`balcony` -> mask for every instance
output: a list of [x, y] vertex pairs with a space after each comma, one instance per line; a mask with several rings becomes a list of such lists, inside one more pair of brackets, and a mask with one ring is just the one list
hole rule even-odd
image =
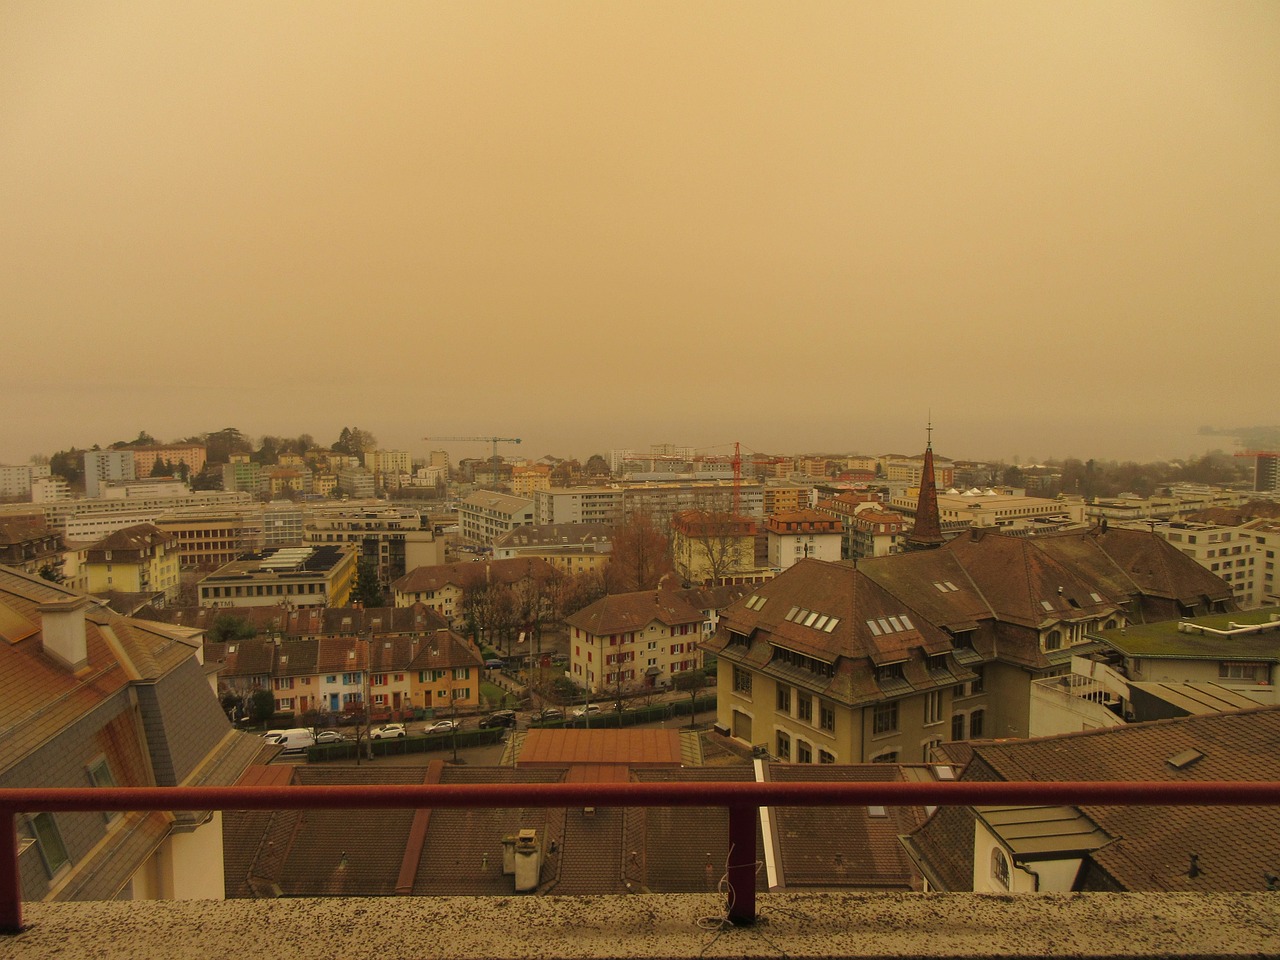
[[[1272, 892], [1211, 894], [1093, 894], [1006, 896], [782, 892], [756, 897], [755, 821], [760, 806], [945, 804], [1280, 805], [1280, 783], [978, 783], [663, 783], [285, 787], [0, 789], [0, 888], [0, 926], [19, 932], [0, 939], [0, 958], [263, 956], [272, 958], [531, 957], [1090, 957], [1222, 957], [1275, 955], [1280, 939], [1280, 895]], [[215, 901], [126, 901], [28, 904], [24, 910], [16, 897], [17, 810], [330, 809], [514, 806], [719, 806], [728, 809], [730, 843], [723, 894], [557, 897], [298, 899]]]

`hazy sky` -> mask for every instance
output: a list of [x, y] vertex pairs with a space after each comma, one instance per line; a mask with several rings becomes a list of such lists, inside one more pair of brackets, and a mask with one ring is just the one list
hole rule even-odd
[[[931, 409], [937, 450], [951, 457], [1168, 456], [1228, 443], [1194, 436], [1196, 426], [1279, 422], [1280, 265], [1280, 2], [654, 2], [84, 2], [9, 0], [0, 14], [0, 282], [6, 403], [0, 461], [132, 437], [143, 428], [164, 440], [233, 425], [252, 435], [310, 433], [330, 443], [344, 424], [372, 430], [388, 446], [425, 453], [424, 434], [522, 436], [521, 454], [575, 456], [661, 441], [777, 452], [919, 450]], [[486, 456], [488, 446], [462, 444], [454, 455]]]

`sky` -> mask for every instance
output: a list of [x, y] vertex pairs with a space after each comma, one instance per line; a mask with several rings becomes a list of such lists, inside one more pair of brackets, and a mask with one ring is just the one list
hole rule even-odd
[[1196, 428], [1280, 423], [1280, 381], [1274, 373], [1280, 274], [1280, 4], [1272, 2], [801, 2], [393, 2], [80, 2], [10, 0], [0, 32], [0, 297], [7, 413], [0, 428], [0, 463], [149, 433], [165, 441], [233, 425], [251, 436], [309, 434], [331, 443], [345, 424], [372, 431], [387, 448], [488, 456], [487, 443], [434, 444], [423, 436], [521, 437], [503, 453], [572, 457], [665, 441], [717, 452], [916, 452], [932, 418], [935, 449], [947, 457], [1157, 459], [1231, 445]]

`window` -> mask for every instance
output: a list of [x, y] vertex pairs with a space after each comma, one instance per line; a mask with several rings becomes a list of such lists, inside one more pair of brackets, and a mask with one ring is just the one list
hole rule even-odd
[[733, 691], [750, 696], [752, 687], [752, 677], [751, 673], [736, 666], [733, 666]]
[[798, 763], [808, 764], [813, 762], [811, 745], [803, 740], [797, 740], [796, 745], [796, 759]]
[[874, 708], [873, 715], [873, 734], [877, 735], [895, 732], [898, 727], [898, 702], [894, 702], [877, 704]]
[[1008, 860], [1004, 853], [998, 846], [992, 849], [991, 864], [991, 874], [994, 881], [1006, 889], [1009, 889], [1010, 877], [1010, 869]]
[[942, 692], [934, 690], [926, 694], [924, 701], [924, 724], [930, 725], [942, 722], [943, 714]]
[[899, 663], [876, 667], [876, 677], [877, 681], [882, 683], [886, 681], [897, 679], [903, 679], [903, 665]]
[[777, 734], [777, 746], [776, 750], [779, 759], [790, 761], [791, 752], [791, 743], [789, 735], [787, 733], [779, 731]]
[[[87, 773], [91, 786], [107, 788], [116, 786], [116, 783], [105, 758], [100, 758], [88, 766]], [[121, 816], [118, 811], [104, 812], [104, 819], [109, 823]]]
[[833, 733], [835, 729], [835, 711], [833, 707], [825, 703], [820, 703], [820, 724], [822, 729]]
[[984, 714], [984, 710], [974, 710], [969, 717], [969, 733], [970, 739], [978, 739], [983, 736]]
[[956, 714], [952, 716], [951, 729], [951, 739], [954, 741], [960, 741], [965, 739], [965, 716], [962, 714]]
[[464, 680], [469, 679], [470, 668], [466, 667], [458, 667], [453, 669], [453, 679], [458, 680]]
[[1053, 630], [1045, 637], [1044, 644], [1045, 651], [1054, 651], [1060, 649], [1062, 645], [1062, 637], [1061, 632], [1057, 630]]
[[984, 667], [979, 666], [974, 668], [975, 679], [970, 683], [969, 692], [974, 695], [984, 692]]
[[835, 756], [831, 753], [825, 750], [819, 749], [819, 763], [826, 764], [830, 764], [835, 763]]
[[783, 713], [789, 714], [791, 709], [791, 688], [783, 685], [779, 685], [776, 690], [776, 695], [777, 711]]
[[1219, 675], [1220, 679], [1242, 680], [1261, 683], [1266, 683], [1268, 678], [1267, 664], [1257, 663], [1235, 662], [1221, 662], [1219, 668]]
[[377, 686], [387, 684], [387, 674], [375, 674], [371, 676], [371, 684]]
[[928, 763], [932, 761], [934, 749], [942, 744], [943, 741], [939, 738], [934, 738], [924, 742], [922, 746], [922, 762]]
[[51, 877], [70, 862], [67, 852], [56, 823], [51, 813], [43, 812], [27, 818], [26, 830], [36, 842], [47, 873]]
[[871, 763], [898, 763], [898, 755], [897, 751], [887, 751], [873, 757]]
[[812, 723], [812, 698], [807, 695], [800, 695], [797, 699], [797, 714], [800, 719], [808, 723]]

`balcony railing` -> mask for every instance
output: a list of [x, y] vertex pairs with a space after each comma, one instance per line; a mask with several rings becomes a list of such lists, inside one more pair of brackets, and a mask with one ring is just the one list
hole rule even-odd
[[465, 784], [352, 786], [35, 788], [0, 789], [0, 933], [13, 934], [23, 929], [17, 818], [19, 813], [220, 810], [382, 809], [556, 807], [724, 807], [728, 814], [727, 919], [738, 926], [756, 922], [756, 825], [760, 807], [845, 806], [1060, 805], [1157, 806], [1280, 806], [1280, 782], [1204, 782], [1188, 783], [1107, 781], [1103, 782], [940, 782], [759, 783], [755, 782]]

